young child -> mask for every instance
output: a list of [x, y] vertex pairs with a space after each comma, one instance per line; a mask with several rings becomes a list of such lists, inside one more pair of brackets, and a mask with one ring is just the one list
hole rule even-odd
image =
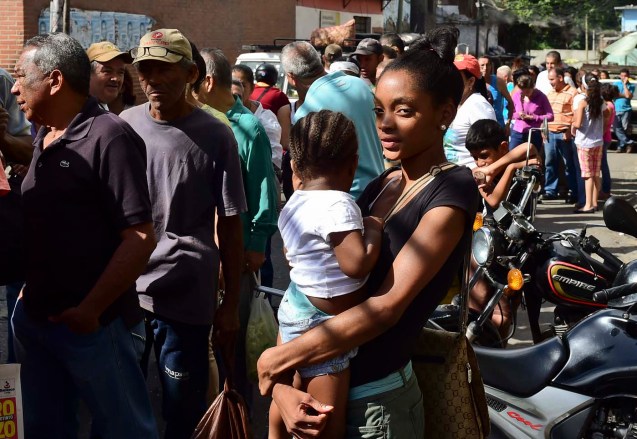
[[[466, 140], [466, 146], [478, 166], [474, 170], [474, 175], [481, 173], [485, 176], [485, 183], [478, 181], [480, 194], [483, 198], [486, 214], [490, 214], [497, 209], [502, 200], [506, 197], [512, 182], [516, 170], [524, 167], [526, 163], [527, 143], [519, 145], [509, 151], [505, 129], [493, 120], [485, 119], [475, 122], [469, 129]], [[529, 164], [538, 164], [539, 162], [536, 148], [531, 143]]]
[[[476, 122], [469, 128], [466, 139], [466, 147], [476, 162], [477, 168], [474, 169], [474, 176], [480, 172], [484, 175], [486, 182], [479, 182], [479, 191], [484, 203], [484, 213], [488, 215], [492, 214], [507, 195], [512, 182], [515, 171], [526, 165], [527, 143], [520, 144], [509, 152], [504, 127], [500, 126], [495, 120], [485, 119]], [[491, 319], [503, 339], [508, 335], [513, 314], [520, 302], [510, 302], [508, 298], [503, 297], [494, 311]], [[485, 307], [494, 292], [482, 278], [475, 284], [474, 288], [470, 291], [469, 306], [473, 309], [480, 311]], [[531, 143], [529, 164], [538, 164], [537, 151]], [[476, 265], [472, 262], [472, 270], [476, 270]]]
[[[291, 268], [290, 275], [291, 283], [279, 307], [280, 341], [286, 343], [337, 314], [365, 300], [364, 288], [367, 277], [378, 259], [382, 230], [382, 220], [374, 218], [363, 218], [352, 196], [348, 194], [358, 163], [356, 132], [352, 122], [340, 113], [324, 110], [317, 113], [310, 113], [295, 124], [291, 131], [290, 149], [295, 191], [286, 204], [279, 217], [279, 226], [287, 258]], [[324, 403], [334, 407], [321, 437], [336, 438], [344, 436], [349, 380], [349, 361], [357, 352], [352, 351], [344, 355], [297, 371], [297, 379], [300, 375], [300, 388]], [[270, 410], [270, 439], [289, 437], [274, 401]]]

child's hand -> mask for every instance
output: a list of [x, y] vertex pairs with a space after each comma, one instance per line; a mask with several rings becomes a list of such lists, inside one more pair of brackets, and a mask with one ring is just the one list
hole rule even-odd
[[480, 167], [473, 169], [474, 179], [476, 173], [482, 173], [484, 176], [484, 182], [478, 184], [478, 187], [484, 186], [484, 184], [488, 184], [489, 183], [494, 179], [495, 175], [495, 170], [491, 165], [487, 165], [487, 166]]

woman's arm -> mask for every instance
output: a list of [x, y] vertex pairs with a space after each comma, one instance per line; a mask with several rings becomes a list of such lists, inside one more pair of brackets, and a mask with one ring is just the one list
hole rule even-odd
[[467, 219], [464, 211], [455, 207], [441, 206], [431, 210], [424, 215], [415, 231], [399, 253], [385, 279], [375, 296], [327, 321], [290, 342], [267, 350], [263, 353], [258, 362], [260, 392], [265, 395], [270, 393], [273, 385], [283, 373], [303, 365], [318, 363], [350, 350], [376, 337], [395, 324], [415, 297], [431, 280], [446, 261], [462, 237]]

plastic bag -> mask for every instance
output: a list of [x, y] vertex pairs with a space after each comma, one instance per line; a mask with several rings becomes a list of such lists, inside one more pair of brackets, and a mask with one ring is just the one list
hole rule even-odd
[[202, 418], [190, 439], [249, 439], [253, 437], [250, 428], [248, 412], [245, 402], [239, 393], [231, 388], [227, 379], [224, 386], [224, 391], [215, 399]]
[[20, 378], [20, 364], [5, 364], [0, 366], [0, 438], [24, 439], [22, 400]]
[[253, 381], [258, 382], [257, 364], [257, 360], [265, 350], [276, 345], [278, 330], [278, 325], [275, 318], [274, 313], [267, 299], [264, 294], [256, 294], [252, 299], [250, 307], [250, 313], [246, 333], [246, 363], [248, 378]]

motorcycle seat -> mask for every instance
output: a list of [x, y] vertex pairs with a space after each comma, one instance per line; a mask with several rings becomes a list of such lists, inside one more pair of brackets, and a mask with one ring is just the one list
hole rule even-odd
[[535, 394], [548, 385], [566, 363], [568, 358], [568, 351], [559, 337], [554, 337], [541, 343], [530, 347], [511, 349], [498, 349], [473, 346], [479, 365], [482, 377], [485, 384], [513, 395], [520, 397], [528, 397]]

